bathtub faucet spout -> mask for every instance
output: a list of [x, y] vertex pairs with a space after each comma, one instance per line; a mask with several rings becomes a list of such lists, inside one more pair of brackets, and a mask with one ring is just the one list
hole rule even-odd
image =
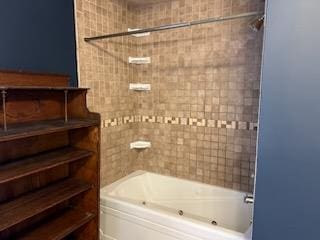
[[253, 204], [254, 203], [254, 199], [253, 195], [246, 195], [244, 199], [244, 202], [248, 204]]

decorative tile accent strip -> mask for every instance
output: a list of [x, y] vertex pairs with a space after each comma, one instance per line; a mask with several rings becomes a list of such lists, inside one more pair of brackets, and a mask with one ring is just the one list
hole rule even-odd
[[119, 126], [118, 125], [118, 119], [116, 118], [111, 118], [113, 119], [108, 119], [104, 121], [104, 127], [108, 128], [109, 127]]
[[152, 116], [142, 116], [136, 115], [134, 116], [127, 116], [109, 119], [104, 120], [102, 126], [105, 128], [119, 126], [131, 123], [140, 123], [138, 122], [153, 123], [167, 124], [178, 125], [204, 127], [216, 128], [225, 129], [246, 130], [257, 131], [258, 125], [257, 123], [238, 121], [213, 120], [209, 119], [204, 119], [177, 117]]
[[157, 116], [156, 118], [156, 122], [159, 123], [164, 123], [164, 117], [160, 116]]
[[134, 116], [127, 116], [123, 117], [124, 121], [123, 120], [124, 124], [133, 123], [135, 122], [135, 120]]
[[146, 122], [155, 123], [156, 121], [156, 116], [142, 116], [142, 122]]
[[170, 124], [177, 125], [181, 122], [179, 120], [181, 119], [174, 117], [164, 117], [164, 123], [166, 124]]

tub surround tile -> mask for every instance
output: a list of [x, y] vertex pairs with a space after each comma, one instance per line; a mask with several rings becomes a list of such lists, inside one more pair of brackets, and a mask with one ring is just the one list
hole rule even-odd
[[[112, 182], [137, 169], [141, 169], [246, 191], [253, 191], [253, 181], [251, 175], [255, 169], [255, 154], [260, 85], [261, 52], [263, 32], [255, 33], [248, 28], [249, 19], [244, 19], [214, 24], [201, 25], [189, 28], [158, 32], [142, 38], [124, 37], [98, 41], [89, 44], [84, 42], [82, 38], [102, 34], [125, 31], [129, 28], [140, 28], [247, 12], [264, 10], [264, 0], [251, 0], [241, 1], [233, 0], [209, 1], [175, 0], [143, 6], [129, 6], [125, 0], [76, 0], [77, 32], [77, 44], [80, 86], [91, 88], [87, 99], [90, 110], [99, 112], [102, 116], [102, 185]], [[138, 139], [143, 139], [152, 141], [152, 148], [141, 152], [128, 150], [129, 143]], [[128, 87], [131, 82], [141, 82], [151, 84], [152, 90], [146, 93], [129, 92]], [[143, 56], [152, 58], [152, 63], [148, 65], [130, 65], [127, 60], [129, 56]]]
[[[98, 41], [90, 43], [84, 42], [83, 38], [114, 32], [124, 31], [135, 25], [136, 20], [136, 16], [129, 8], [126, 1], [122, 0], [107, 0], [103, 1], [89, 0], [75, 0], [75, 6], [77, 37], [77, 50], [79, 74], [79, 85], [82, 87], [86, 86], [90, 88], [87, 98], [88, 106], [91, 111], [99, 112], [104, 120], [102, 121], [101, 146], [101, 182], [102, 186], [114, 181], [130, 173], [133, 166], [133, 162], [136, 157], [136, 153], [128, 150], [127, 147], [130, 142], [134, 140], [138, 130], [135, 117], [135, 108], [137, 99], [136, 95], [128, 91], [129, 82], [134, 82], [134, 70], [127, 62], [128, 56], [137, 56], [137, 50], [135, 38], [120, 38], [109, 41]], [[107, 115], [112, 117], [107, 119]]]
[[[139, 125], [139, 135], [154, 142], [153, 147], [148, 151], [140, 154], [138, 167], [151, 171], [223, 186], [248, 191], [253, 190], [253, 180], [249, 175], [255, 171], [255, 151], [257, 130], [262, 38], [264, 34], [251, 32], [248, 27], [248, 19], [243, 19], [216, 24], [211, 24], [164, 32], [153, 33], [148, 37], [138, 39], [138, 56], [151, 56], [153, 60], [151, 65], [137, 68], [136, 79], [152, 84], [152, 91], [147, 94], [139, 94], [139, 107], [136, 112], [143, 116], [156, 116], [156, 123], [142, 121]], [[140, 6], [136, 8], [138, 27], [145, 27], [225, 15], [264, 10], [264, 0], [236, 1], [211, 1], [174, 0], [163, 3], [153, 4], [147, 7]]]

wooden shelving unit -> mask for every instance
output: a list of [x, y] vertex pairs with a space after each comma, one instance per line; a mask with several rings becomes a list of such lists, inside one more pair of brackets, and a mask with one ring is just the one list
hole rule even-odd
[[57, 183], [39, 190], [22, 196], [1, 205], [0, 208], [1, 219], [0, 220], [0, 232], [20, 223], [57, 205], [65, 201], [90, 189], [90, 185], [83, 181], [78, 180], [74, 179], [70, 179]]
[[0, 102], [2, 107], [0, 113], [0, 239], [6, 240], [10, 239], [31, 240], [56, 240], [65, 239], [98, 240], [99, 211], [100, 121], [99, 115], [88, 111], [86, 104], [86, 94], [89, 89], [73, 88], [67, 87], [69, 78], [67, 76], [42, 74], [0, 71]]
[[61, 214], [57, 217], [53, 217], [51, 220], [46, 222], [36, 229], [17, 239], [20, 240], [27, 240], [48, 239], [61, 240], [87, 223], [93, 219], [94, 215], [90, 213], [86, 213], [79, 211], [69, 210]]
[[41, 121], [19, 124], [15, 124], [13, 125], [5, 131], [0, 131], [0, 142], [13, 140], [23, 138], [40, 135], [47, 134], [64, 131], [81, 128], [92, 126], [94, 124], [96, 124], [96, 121], [88, 120], [74, 119], [67, 121], [69, 122], [64, 122], [64, 120], [56, 119], [58, 120]]
[[85, 150], [72, 147], [66, 147], [59, 149], [29, 157], [0, 166], [0, 184], [6, 183], [27, 176], [47, 170], [66, 164], [81, 160], [92, 155], [92, 152]]

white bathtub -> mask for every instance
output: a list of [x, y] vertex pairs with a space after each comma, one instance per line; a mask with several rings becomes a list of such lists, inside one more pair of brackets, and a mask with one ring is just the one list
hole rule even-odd
[[[142, 171], [138, 171], [108, 186], [101, 189], [101, 205], [100, 224], [101, 240], [238, 240], [251, 239], [251, 227], [252, 205], [244, 203], [245, 193], [239, 192], [218, 187]], [[216, 221], [217, 225], [213, 225]]]

